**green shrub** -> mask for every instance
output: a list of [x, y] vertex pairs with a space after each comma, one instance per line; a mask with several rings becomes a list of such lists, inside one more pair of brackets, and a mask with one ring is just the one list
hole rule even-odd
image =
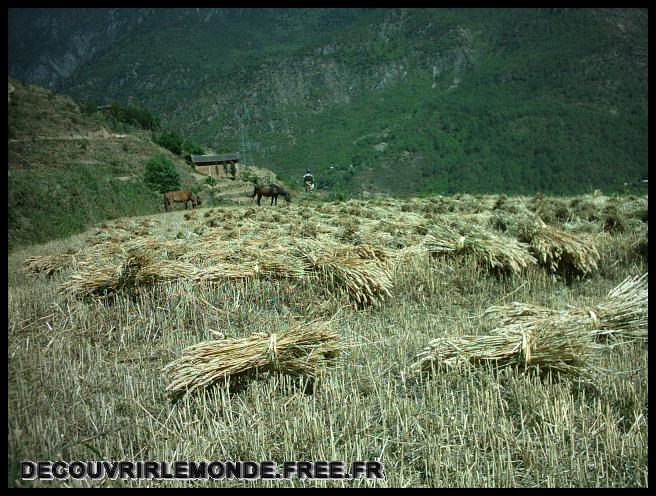
[[206, 152], [203, 148], [192, 140], [188, 139], [183, 139], [183, 149], [190, 155], [202, 155]]
[[259, 178], [255, 175], [246, 170], [243, 170], [241, 174], [241, 180], [246, 182], [250, 182], [257, 185], [258, 179]]
[[161, 193], [180, 189], [180, 177], [172, 161], [163, 155], [158, 155], [148, 160], [144, 177], [144, 181], [151, 189], [155, 189]]
[[215, 186], [216, 185], [216, 181], [215, 178], [210, 176], [206, 178], [206, 183], [211, 187]]
[[158, 117], [149, 111], [135, 106], [128, 106], [126, 107], [113, 102], [107, 112], [108, 115], [116, 121], [148, 130], [153, 130], [158, 128], [160, 122]]
[[94, 113], [98, 110], [97, 107], [96, 103], [91, 101], [85, 101], [80, 107], [80, 109], [83, 114], [90, 115]]
[[192, 140], [183, 137], [172, 131], [165, 131], [153, 137], [153, 142], [179, 156], [184, 155], [185, 160], [191, 163], [191, 155], [201, 155], [205, 153], [203, 148]]
[[155, 134], [153, 141], [154, 143], [166, 149], [179, 156], [182, 155], [183, 151], [184, 141], [182, 137], [177, 134], [173, 132], [164, 132], [156, 136]]

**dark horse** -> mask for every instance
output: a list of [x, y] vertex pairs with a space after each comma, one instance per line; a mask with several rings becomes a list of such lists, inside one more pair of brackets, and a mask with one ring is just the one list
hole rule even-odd
[[279, 195], [282, 195], [287, 202], [291, 202], [290, 194], [285, 190], [279, 186], [274, 184], [267, 185], [255, 185], [253, 194], [250, 198], [254, 199], [256, 195], [258, 204], [260, 206], [261, 196], [271, 197], [271, 205], [276, 204], [277, 204], [277, 199]]

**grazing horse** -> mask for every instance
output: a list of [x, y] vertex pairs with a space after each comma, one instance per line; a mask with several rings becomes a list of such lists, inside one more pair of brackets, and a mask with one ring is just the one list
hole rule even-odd
[[257, 195], [257, 202], [260, 206], [261, 196], [271, 197], [271, 205], [276, 204], [277, 204], [277, 199], [279, 195], [282, 195], [287, 202], [291, 202], [290, 194], [285, 190], [279, 186], [274, 184], [267, 185], [255, 185], [253, 194], [251, 197], [253, 200]]
[[185, 209], [187, 209], [188, 202], [191, 201], [193, 210], [196, 206], [202, 204], [202, 199], [198, 196], [193, 195], [192, 191], [184, 190], [180, 190], [178, 191], [174, 191], [163, 194], [163, 198], [165, 209], [167, 212], [171, 210], [171, 206], [175, 203], [185, 203]]

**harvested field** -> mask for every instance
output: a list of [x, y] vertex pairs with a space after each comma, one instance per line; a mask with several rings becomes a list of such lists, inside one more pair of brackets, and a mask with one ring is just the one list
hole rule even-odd
[[[474, 196], [355, 200], [333, 203], [294, 197], [291, 204], [256, 207], [251, 204], [198, 209], [109, 222], [69, 239], [15, 251], [9, 258], [8, 343], [8, 481], [11, 486], [222, 487], [240, 486], [561, 487], [644, 487], [648, 486], [647, 197], [607, 197], [597, 194], [573, 198]], [[386, 478], [380, 481], [120, 481], [20, 481], [19, 460], [244, 460], [381, 460]]]

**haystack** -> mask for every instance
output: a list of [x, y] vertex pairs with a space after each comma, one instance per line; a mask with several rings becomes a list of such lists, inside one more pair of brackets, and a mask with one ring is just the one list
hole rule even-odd
[[509, 305], [492, 307], [485, 312], [497, 321], [497, 327], [491, 335], [446, 337], [434, 339], [418, 356], [412, 368], [417, 371], [426, 371], [437, 365], [453, 366], [459, 363], [479, 364], [491, 361], [498, 366], [519, 366], [523, 368], [538, 367], [542, 369], [552, 369], [564, 372], [586, 374], [598, 350], [605, 347], [602, 343], [611, 338], [618, 340], [647, 340], [647, 273], [641, 277], [628, 278], [608, 293], [607, 297], [596, 306], [589, 308], [574, 307], [563, 310], [556, 310], [535, 305], [515, 303]]
[[219, 383], [249, 381], [259, 374], [270, 372], [278, 372], [290, 375], [316, 377], [323, 373], [327, 367], [340, 353], [339, 343], [340, 337], [324, 323], [312, 322], [307, 324], [294, 326], [278, 334], [257, 333], [242, 339], [222, 339], [202, 342], [185, 349], [182, 355], [164, 368], [164, 372], [170, 375], [170, 381], [166, 389], [167, 394], [175, 398], [200, 388], [207, 388]]

